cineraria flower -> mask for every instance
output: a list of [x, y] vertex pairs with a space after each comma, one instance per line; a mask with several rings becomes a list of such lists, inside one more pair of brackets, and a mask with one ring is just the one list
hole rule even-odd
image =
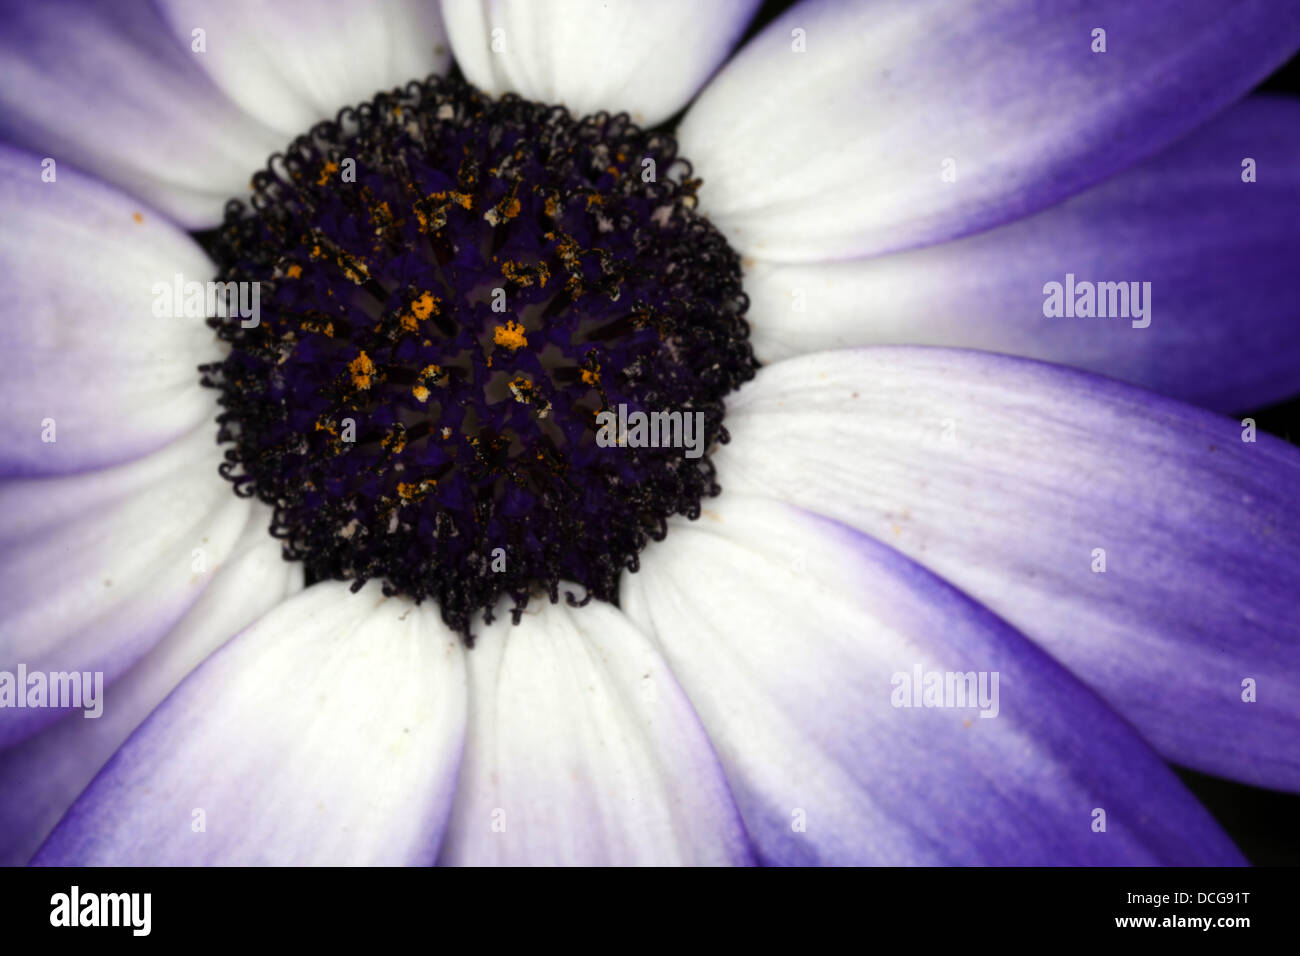
[[[1292, 100], [1245, 96], [1298, 46], [1300, 7], [1284, 2], [979, 2], [880, 0], [796, 3], [734, 53], [757, 3], [392, 2], [93, 4], [43, 1], [8, 5], [0, 45], [0, 263], [5, 279], [0, 566], [0, 858], [12, 863], [1238, 863], [1241, 855], [1167, 763], [1282, 790], [1300, 791], [1300, 516], [1294, 498], [1300, 451], [1224, 414], [1292, 393], [1300, 347], [1290, 275], [1300, 243], [1300, 110]], [[94, 720], [67, 706], [68, 675], [103, 674]]]

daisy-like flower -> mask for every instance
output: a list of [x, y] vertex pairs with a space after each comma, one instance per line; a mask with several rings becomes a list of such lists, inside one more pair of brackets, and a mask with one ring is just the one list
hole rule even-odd
[[[1300, 346], [1290, 274], [1299, 245], [1300, 111], [1293, 101], [1247, 96], [1300, 42], [1300, 7], [1288, 2], [806, 0], [769, 21], [738, 51], [755, 2], [204, 2], [92, 3], [8, 3], [0, 39], [0, 263], [6, 286], [0, 503], [0, 859], [10, 863], [1239, 863], [1243, 857], [1167, 766], [1170, 762], [1269, 788], [1300, 791], [1299, 451], [1224, 413], [1275, 401], [1294, 390]], [[63, 705], [49, 674], [102, 674], [97, 718]], [[190, 313], [190, 281], [239, 289], [235, 314]]]

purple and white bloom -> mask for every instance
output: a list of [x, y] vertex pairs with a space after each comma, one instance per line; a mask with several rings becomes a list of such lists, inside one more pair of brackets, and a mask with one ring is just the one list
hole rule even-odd
[[[980, 0], [803, 0], [738, 47], [757, 1], [184, 0], [126, 3], [9, 2], [0, 29], [0, 267], [5, 289], [0, 387], [0, 862], [12, 864], [1237, 864], [1245, 859], [1168, 765], [1300, 793], [1300, 450], [1226, 414], [1289, 397], [1300, 379], [1300, 324], [1293, 282], [1300, 237], [1300, 103], [1248, 93], [1300, 46], [1300, 5], [1284, 0]], [[61, 675], [102, 674], [98, 717], [55, 692]], [[190, 309], [192, 282], [235, 287], [236, 313]]]

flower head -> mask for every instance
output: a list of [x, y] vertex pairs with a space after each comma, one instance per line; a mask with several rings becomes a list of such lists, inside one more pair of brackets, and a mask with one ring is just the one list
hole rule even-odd
[[0, 536], [0, 853], [7, 863], [1241, 863], [1243, 856], [1170, 769], [1169, 762], [1275, 789], [1300, 791], [1300, 649], [1295, 602], [1300, 590], [1300, 451], [1228, 412], [1293, 394], [1300, 352], [1289, 277], [1297, 250], [1300, 132], [1294, 100], [1244, 96], [1300, 43], [1300, 13], [1262, 0], [1237, 4], [1229, 24], [1211, 2], [1001, 4], [796, 2], [747, 31], [756, 3], [346, 3], [324, 18], [189, 0], [126, 9], [50, 1], [17, 4], [1, 33], [0, 266], [15, 303], [3, 329]]

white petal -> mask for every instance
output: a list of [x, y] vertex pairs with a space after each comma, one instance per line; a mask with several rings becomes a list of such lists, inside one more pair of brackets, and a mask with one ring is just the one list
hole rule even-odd
[[[681, 152], [703, 179], [700, 206], [738, 249], [776, 261], [799, 262], [882, 254], [969, 234], [1050, 206], [1172, 143], [1245, 94], [1292, 55], [1300, 38], [1300, 5], [1263, 0], [1240, 0], [1229, 19], [1215, 0], [993, 0], [956, 4], [949, 0], [809, 0], [788, 9], [728, 62], [683, 118], [678, 135]], [[1107, 30], [1107, 52], [1093, 53], [1093, 29]]]
[[370, 100], [377, 93], [447, 70], [450, 54], [437, 4], [431, 0], [246, 0], [161, 0], [160, 6], [179, 44], [188, 48], [195, 28], [205, 29], [206, 52], [194, 59], [228, 97], [251, 115], [290, 138], [306, 132], [318, 121], [335, 117], [341, 108]]
[[[75, 476], [15, 480], [0, 484], [0, 595], [7, 610], [0, 635], [0, 668], [12, 671], [21, 662], [30, 671], [103, 671], [106, 684], [114, 681], [170, 630], [203, 591], [248, 524], [251, 502], [234, 496], [231, 485], [216, 472], [223, 456], [210, 425], [204, 424], [177, 442], [131, 464]], [[57, 719], [60, 710], [0, 709], [0, 743], [10, 743]]]
[[669, 117], [682, 107], [729, 54], [757, 5], [756, 0], [712, 0], [704, 5], [690, 0], [661, 0], [652, 4], [623, 0], [443, 0], [443, 11], [457, 62], [470, 82], [495, 95], [513, 91], [526, 99], [562, 104], [579, 116], [601, 111], [628, 113], [636, 124], [649, 127]]
[[[1300, 715], [1294, 706], [1300, 684], [1300, 449], [1241, 424], [1131, 386], [1067, 368], [987, 353], [931, 348], [870, 348], [805, 356], [767, 366], [727, 404], [731, 442], [713, 457], [723, 491], [766, 494], [834, 518], [886, 542], [973, 596], [1065, 664], [1131, 722], [1165, 757], [1180, 764], [1264, 786], [1300, 790]], [[1244, 704], [1245, 687], [1272, 688]]]
[[[1291, 279], [1300, 253], [1300, 99], [1252, 96], [1161, 153], [1043, 212], [971, 236], [890, 255], [819, 263], [747, 262], [745, 281], [754, 351], [763, 363], [827, 349], [869, 345], [939, 345], [1002, 352], [1066, 364], [1138, 384], [1174, 398], [1223, 411], [1265, 407], [1300, 391], [1300, 308]], [[1067, 292], [1071, 317], [1045, 317], [1046, 284], [1076, 282], [1097, 287], [1097, 308], [1112, 318], [1074, 318], [1075, 297]], [[1237, 167], [1247, 155], [1270, 173], [1248, 186], [1222, 171]], [[1250, 314], [1249, 333], [1225, 315]]]
[[464, 729], [465, 695], [463, 652], [459, 638], [442, 625], [435, 607], [383, 596], [374, 584], [356, 595], [342, 582], [317, 584], [276, 608], [213, 655], [181, 685], [129, 740], [64, 818], [32, 862], [42, 865], [302, 865], [409, 864], [433, 862], [450, 805]]
[[748, 851], [743, 828], [717, 760], [690, 706], [664, 662], [646, 639], [615, 607], [594, 602], [580, 609], [543, 603], [531, 605], [518, 626], [511, 625], [508, 611], [479, 636], [467, 656], [471, 683], [470, 726], [457, 801], [440, 862], [453, 864], [561, 865], [721, 863], [746, 861]]
[[0, 755], [0, 865], [20, 865], [26, 862], [72, 803], [125, 740], [170, 692], [216, 648], [303, 587], [302, 564], [282, 559], [282, 544], [269, 536], [270, 508], [255, 502], [247, 526], [228, 557], [214, 571], [213, 580], [178, 624], [123, 677], [105, 689], [102, 715], [88, 719], [75, 713]]
[[203, 71], [189, 37], [180, 43], [152, 3], [89, 4], [75, 0], [15, 0], [7, 5], [0, 26], [0, 137], [56, 161], [60, 170], [74, 164], [143, 198], [187, 227], [201, 228], [218, 224], [228, 198], [247, 194], [249, 179], [273, 151], [285, 148], [284, 138], [234, 106]]
[[7, 370], [0, 380], [0, 473], [12, 475], [48, 474], [106, 466], [151, 452], [216, 415], [215, 392], [199, 385], [198, 365], [220, 356], [217, 338], [201, 319], [154, 316], [155, 282], [172, 289], [175, 275], [206, 283], [216, 271], [199, 246], [151, 208], [67, 166], [56, 166], [56, 181], [42, 182], [40, 156], [0, 147], [0, 204], [6, 228], [0, 233], [0, 273], [4, 290], [0, 342]]
[[[640, 573], [624, 576], [620, 595], [630, 617], [655, 634], [715, 742], [761, 859], [772, 864], [1090, 864], [1242, 862], [1237, 851], [1161, 760], [1087, 689], [1005, 623], [890, 548], [835, 522], [785, 504], [723, 492], [694, 523], [675, 518], [665, 540], [646, 549]], [[917, 672], [939, 675], [943, 693], [916, 697], [908, 683]], [[1108, 831], [1092, 832], [1093, 807], [1106, 808]]]

